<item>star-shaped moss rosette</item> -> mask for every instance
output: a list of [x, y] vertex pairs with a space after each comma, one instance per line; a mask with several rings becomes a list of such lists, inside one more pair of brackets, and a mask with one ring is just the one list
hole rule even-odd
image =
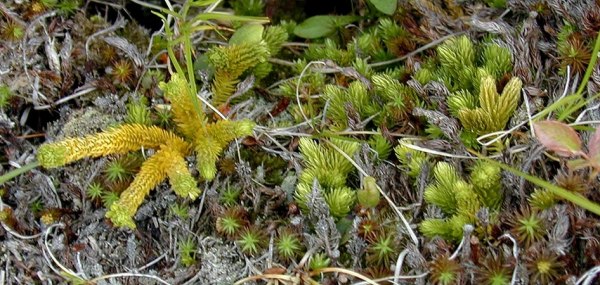
[[255, 124], [249, 120], [232, 121], [224, 120], [210, 123], [195, 102], [185, 78], [174, 73], [169, 83], [160, 83], [160, 87], [165, 93], [165, 97], [171, 101], [173, 117], [177, 127], [177, 132], [140, 124], [124, 124], [100, 133], [79, 138], [70, 138], [62, 141], [44, 144], [38, 150], [37, 158], [42, 166], [46, 168], [59, 167], [86, 157], [98, 157], [113, 154], [122, 154], [143, 149], [156, 149], [155, 153], [142, 164], [139, 172], [126, 190], [122, 193], [118, 202], [113, 203], [106, 215], [115, 226], [122, 227], [135, 228], [133, 217], [147, 194], [167, 177], [176, 195], [196, 200], [201, 192], [196, 186], [196, 181], [189, 171], [184, 157], [196, 153], [199, 174], [208, 181], [214, 178], [217, 170], [215, 164], [219, 155], [232, 140], [251, 134]]

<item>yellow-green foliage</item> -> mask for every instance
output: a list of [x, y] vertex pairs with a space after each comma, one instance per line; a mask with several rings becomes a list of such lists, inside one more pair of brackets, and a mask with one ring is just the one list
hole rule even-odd
[[7, 106], [9, 101], [12, 96], [12, 93], [9, 87], [5, 85], [0, 85], [0, 108], [3, 108]]
[[402, 26], [398, 24], [390, 19], [382, 19], [377, 27], [376, 32], [378, 37], [382, 40], [386, 47], [389, 54], [395, 56], [402, 56], [416, 48], [417, 40], [415, 36]]
[[101, 133], [81, 138], [72, 138], [57, 142], [43, 144], [38, 150], [37, 157], [43, 167], [48, 168], [52, 168], [59, 167], [77, 160], [87, 157], [96, 157], [105, 156], [111, 154], [123, 154], [143, 148], [153, 149], [167, 143], [181, 146], [184, 150], [187, 146], [187, 143], [173, 133], [154, 126], [147, 126], [136, 124], [127, 124], [113, 128]]
[[[338, 218], [344, 217], [351, 211], [356, 199], [356, 191], [346, 186], [330, 188], [324, 187], [319, 188], [329, 208], [331, 215]], [[308, 210], [308, 200], [313, 188], [311, 184], [301, 183], [296, 186], [295, 198], [301, 208], [306, 211]]]
[[355, 39], [356, 44], [358, 49], [364, 54], [369, 55], [376, 61], [382, 61], [388, 59], [389, 55], [384, 48], [379, 37], [374, 33], [360, 33]]
[[414, 105], [418, 104], [416, 94], [414, 90], [406, 85], [401, 83], [390, 74], [374, 74], [371, 78], [375, 92], [384, 102], [383, 108], [378, 109], [383, 113], [374, 121], [378, 124], [385, 120], [388, 125], [393, 125], [404, 119], [414, 106]]
[[466, 131], [461, 136], [466, 144], [470, 137], [502, 130], [510, 118], [517, 106], [522, 84], [519, 78], [512, 78], [505, 87], [501, 96], [496, 91], [496, 81], [510, 72], [512, 68], [512, 60], [509, 50], [496, 44], [488, 43], [478, 49], [466, 35], [448, 40], [437, 48], [437, 61], [433, 60], [425, 63], [423, 67], [413, 77], [423, 85], [433, 80], [442, 82], [452, 93], [448, 98], [448, 106], [451, 114], [460, 120]]
[[283, 27], [279, 26], [270, 26], [265, 29], [264, 33], [263, 38], [268, 48], [270, 55], [274, 55], [278, 54], [281, 49], [283, 43], [287, 42], [288, 36], [286, 31]]
[[[361, 121], [372, 116], [376, 115], [374, 120], [376, 124], [381, 124], [384, 120], [387, 125], [393, 125], [405, 117], [409, 110], [414, 104], [415, 98], [415, 94], [413, 90], [388, 74], [372, 74], [371, 80], [373, 84], [373, 90], [369, 90], [365, 83], [361, 81], [352, 81], [346, 89], [336, 85], [326, 85], [323, 92], [323, 99], [329, 101], [327, 112], [328, 117], [332, 119], [333, 123], [330, 129], [337, 130], [341, 130], [345, 129], [349, 126], [348, 122], [352, 119], [360, 119]], [[349, 113], [355, 113], [359, 118], [353, 118]]]
[[368, 142], [370, 148], [374, 150], [375, 151], [377, 155], [376, 159], [379, 161], [387, 159], [391, 153], [393, 149], [391, 144], [386, 138], [381, 135], [377, 134], [372, 136], [371, 137]]
[[477, 161], [471, 172], [470, 181], [473, 186], [473, 190], [477, 193], [480, 198], [483, 205], [491, 209], [499, 209], [502, 202], [501, 187], [501, 169], [496, 166], [490, 164], [483, 161]]
[[[435, 182], [427, 187], [424, 194], [425, 200], [429, 203], [434, 204], [440, 208], [446, 215], [453, 215], [457, 213], [457, 201], [455, 185], [458, 186], [464, 186], [466, 183], [459, 175], [453, 166], [445, 162], [438, 162], [434, 169], [434, 176]], [[463, 190], [471, 190], [464, 187], [459, 187]]]
[[364, 177], [361, 189], [357, 191], [357, 199], [359, 203], [362, 207], [366, 209], [371, 208], [375, 208], [379, 203], [381, 199], [379, 189], [377, 182], [375, 178], [371, 176], [366, 176], [368, 177]]
[[437, 48], [438, 58], [440, 62], [442, 70], [437, 73], [439, 77], [451, 91], [459, 90], [461, 89], [472, 90], [477, 71], [475, 64], [476, 56], [475, 47], [469, 38], [465, 36], [461, 36], [461, 37], [449, 39]]
[[371, 103], [371, 99], [365, 86], [359, 81], [355, 81], [349, 84], [348, 89], [343, 89], [337, 85], [326, 85], [323, 92], [325, 100], [330, 100], [330, 107], [328, 110], [328, 114], [334, 122], [330, 129], [337, 130], [342, 130], [348, 128], [348, 109], [350, 108], [361, 117], [358, 119], [363, 119], [377, 112], [377, 108]]
[[197, 130], [206, 123], [205, 115], [199, 108], [197, 99], [190, 92], [185, 77], [174, 74], [168, 83], [161, 82], [158, 86], [163, 90], [165, 98], [171, 101], [173, 107], [171, 110], [173, 119], [177, 125], [179, 131], [186, 137], [191, 139], [195, 137]]
[[482, 52], [482, 56], [484, 60], [482, 64], [482, 68], [486, 71], [486, 73], [491, 75], [495, 78], [498, 79], [504, 75], [504, 74], [512, 69], [512, 62], [510, 53], [508, 49], [499, 46], [494, 44], [489, 44], [484, 47]]
[[531, 207], [540, 210], [545, 210], [550, 208], [554, 206], [559, 201], [556, 195], [551, 192], [550, 190], [546, 189], [535, 189], [531, 194], [528, 200]]
[[317, 60], [331, 60], [337, 64], [341, 66], [350, 66], [356, 57], [356, 54], [350, 49], [343, 49], [338, 46], [335, 41], [328, 38], [327, 37], [322, 45], [310, 45], [305, 54], [305, 58], [310, 61]]
[[188, 171], [187, 164], [183, 158], [183, 153], [177, 151], [167, 145], [164, 146], [142, 164], [139, 172], [129, 186], [121, 195], [119, 200], [111, 205], [109, 210], [105, 215], [112, 221], [115, 226], [124, 227], [135, 228], [135, 224], [132, 218], [143, 201], [150, 191], [166, 178], [169, 177], [170, 183], [176, 194], [192, 199], [196, 199], [201, 192], [196, 188], [196, 181]]
[[198, 168], [201, 175], [207, 179], [214, 179], [217, 170], [215, 166], [215, 163], [219, 155], [223, 150], [233, 139], [251, 134], [255, 124], [251, 121], [247, 120], [241, 121], [218, 121], [214, 123], [206, 125], [199, 129], [193, 142], [197, 157]]
[[464, 93], [460, 93], [449, 98], [449, 105], [457, 114], [464, 128], [477, 134], [485, 134], [503, 129], [515, 110], [518, 104], [522, 83], [519, 78], [513, 77], [505, 87], [501, 95], [499, 95], [496, 89], [495, 81], [492, 76], [487, 76], [481, 79], [480, 90], [478, 99], [480, 107], [472, 109], [474, 101], [468, 99], [468, 94]]
[[160, 86], [165, 93], [165, 97], [169, 99], [173, 104], [172, 109], [174, 120], [182, 134], [192, 143], [192, 147], [196, 152], [198, 167], [201, 175], [206, 179], [213, 179], [216, 173], [215, 163], [218, 156], [229, 143], [233, 139], [250, 134], [255, 124], [249, 120], [237, 121], [218, 121], [214, 123], [207, 123], [205, 116], [202, 112], [198, 112], [194, 102], [192, 100], [196, 98], [191, 95], [186, 87], [188, 82], [180, 76], [174, 75], [169, 83], [161, 83]]
[[[263, 35], [263, 39], [267, 46], [269, 53], [271, 57], [276, 56], [280, 51], [283, 43], [287, 42], [288, 35], [284, 28], [280, 26], [268, 26], [264, 31]], [[253, 69], [252, 72], [257, 79], [261, 79], [266, 77], [270, 73], [272, 69], [272, 64], [266, 61], [258, 63]]]
[[[297, 187], [295, 195], [296, 200], [302, 209], [307, 210], [307, 204], [309, 195], [313, 188], [313, 183], [316, 179], [320, 190], [330, 208], [331, 214], [336, 217], [342, 217], [349, 213], [355, 201], [355, 191], [346, 186], [347, 175], [355, 168], [340, 152], [330, 145], [324, 143], [318, 144], [310, 138], [300, 138], [300, 151], [303, 155], [306, 167], [300, 176], [300, 181]], [[353, 142], [331, 138], [330, 143], [334, 145], [351, 158], [358, 149], [360, 144]]]
[[[300, 182], [312, 185], [313, 179], [316, 178], [321, 185], [328, 187], [340, 187], [345, 186], [347, 176], [355, 167], [340, 153], [334, 148], [324, 143], [318, 144], [313, 140], [308, 138], [300, 138], [300, 152], [302, 153], [306, 167], [300, 177]], [[331, 139], [330, 142], [335, 145], [350, 157], [352, 157], [359, 147], [358, 143], [345, 140], [335, 139]]]
[[390, 19], [380, 19], [378, 25], [366, 31], [364, 31], [355, 37], [355, 45], [351, 48], [356, 49], [356, 53], [360, 54], [363, 58], [371, 58], [371, 61], [375, 62], [387, 60], [396, 57], [401, 56], [410, 51], [415, 49], [417, 42], [414, 36], [402, 26]]
[[233, 139], [250, 134], [254, 126], [253, 122], [247, 120], [239, 121], [220, 121], [208, 124], [200, 108], [195, 106], [186, 79], [174, 73], [169, 83], [161, 83], [160, 87], [171, 102], [174, 119], [182, 136], [175, 133], [158, 127], [139, 124], [124, 124], [101, 133], [79, 138], [72, 138], [57, 142], [44, 144], [39, 148], [37, 157], [41, 165], [46, 168], [58, 167], [86, 157], [96, 157], [114, 154], [121, 154], [142, 149], [155, 149], [156, 153], [145, 161], [131, 184], [121, 195], [120, 200], [112, 204], [106, 215], [116, 226], [135, 228], [133, 217], [146, 196], [151, 190], [167, 177], [175, 193], [182, 197], [196, 199], [201, 192], [196, 186], [196, 180], [189, 171], [184, 158], [195, 151], [200, 175], [207, 180], [213, 179], [216, 173], [215, 161], [225, 146]]
[[446, 162], [441, 162], [437, 163], [434, 169], [434, 182], [425, 189], [424, 197], [427, 202], [440, 208], [447, 218], [443, 219], [426, 219], [420, 225], [421, 232], [429, 237], [440, 236], [444, 238], [457, 241], [461, 239], [463, 234], [463, 225], [468, 224], [475, 225], [476, 219], [475, 215], [482, 207], [486, 207], [493, 213], [499, 210], [502, 200], [500, 168], [483, 161], [478, 161], [472, 170], [470, 184], [461, 178], [459, 174], [455, 168]]
[[[400, 144], [394, 148], [396, 155], [400, 162], [402, 168], [407, 171], [407, 175], [412, 178], [415, 179], [421, 174], [423, 166], [430, 163], [428, 159], [427, 154], [423, 152], [411, 149]], [[403, 142], [411, 143], [411, 141], [407, 139], [404, 139], [399, 142]]]
[[352, 66], [359, 74], [368, 78], [372, 76], [374, 72], [367, 59], [363, 58], [356, 58], [352, 65]]
[[[140, 100], [136, 102], [131, 102], [127, 104], [127, 116], [125, 119], [126, 123], [134, 124], [151, 125], [152, 123], [150, 116], [150, 112], [144, 101], [146, 100]], [[146, 97], [141, 97], [144, 98]]]
[[229, 98], [235, 91], [236, 84], [239, 83], [239, 77], [247, 70], [262, 62], [265, 62], [270, 55], [268, 45], [263, 41], [256, 43], [249, 43], [233, 44], [226, 46], [217, 47], [210, 50], [207, 54], [208, 61], [215, 69], [212, 90], [214, 94], [213, 105], [220, 105], [226, 103]]
[[452, 92], [462, 91], [475, 92], [479, 89], [480, 79], [485, 76], [492, 76], [495, 80], [499, 79], [506, 74], [512, 69], [512, 60], [509, 50], [496, 44], [488, 43], [479, 49], [474, 44], [467, 36], [460, 36], [446, 41], [437, 48], [437, 61], [431, 61], [426, 63], [423, 69], [419, 70], [414, 76], [422, 85], [432, 80], [443, 82], [448, 89]]

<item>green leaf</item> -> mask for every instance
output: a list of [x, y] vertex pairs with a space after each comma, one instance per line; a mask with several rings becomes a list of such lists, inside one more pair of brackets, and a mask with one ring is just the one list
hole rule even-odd
[[323, 37], [328, 35], [334, 32], [337, 28], [342, 27], [357, 20], [359, 17], [351, 16], [336, 16], [321, 15], [317, 16], [314, 16], [307, 19], [295, 27], [294, 32], [297, 36], [310, 39], [315, 38]]
[[541, 121], [533, 124], [537, 138], [545, 147], [563, 157], [570, 157], [576, 155], [581, 154], [582, 150], [582, 142], [575, 130], [566, 124], [556, 121]]
[[191, 7], [200, 7], [207, 6], [211, 4], [212, 4], [218, 0], [204, 0], [202, 1], [193, 1], [189, 3]]
[[370, 3], [375, 6], [376, 9], [385, 14], [389, 15], [393, 15], [397, 7], [397, 1], [395, 0], [369, 0]]
[[264, 29], [263, 25], [251, 23], [253, 24], [247, 24], [238, 29], [232, 36], [229, 41], [229, 45], [230, 44], [257, 43], [261, 41]]

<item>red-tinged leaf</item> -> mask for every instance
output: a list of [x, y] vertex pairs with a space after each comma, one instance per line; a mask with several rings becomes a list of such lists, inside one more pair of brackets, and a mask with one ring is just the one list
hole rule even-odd
[[534, 123], [534, 127], [537, 138], [546, 148], [561, 156], [568, 157], [574, 156], [582, 153], [582, 143], [580, 138], [573, 128], [563, 123], [556, 121], [542, 121]]
[[[595, 132], [590, 139], [588, 143], [588, 153], [589, 157], [593, 158], [600, 159], [600, 127], [598, 128], [597, 128]], [[600, 161], [597, 162], [600, 163]]]

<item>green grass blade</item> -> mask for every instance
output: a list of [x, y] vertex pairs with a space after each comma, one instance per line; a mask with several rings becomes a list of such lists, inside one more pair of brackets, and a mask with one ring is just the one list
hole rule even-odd
[[264, 23], [268, 23], [270, 22], [269, 18], [265, 17], [261, 17], [241, 16], [224, 13], [214, 12], [210, 12], [208, 13], [203, 13], [193, 18], [192, 23], [199, 21], [217, 20], [234, 21], [251, 22]]
[[0, 177], [0, 185], [1, 185], [20, 175], [29, 171], [39, 166], [41, 164], [40, 163], [36, 161], [31, 163], [30, 163], [20, 168], [15, 169], [8, 172], [1, 176]]
[[484, 157], [477, 153], [475, 153], [478, 157], [487, 161], [488, 162], [514, 174], [519, 176], [536, 185], [547, 189], [553, 193], [561, 198], [571, 202], [576, 205], [589, 211], [595, 214], [600, 216], [600, 205], [578, 194], [576, 194], [558, 186], [537, 177], [533, 176], [507, 165], [488, 158]]
[[600, 50], [600, 33], [598, 33], [590, 61], [586, 70], [586, 72], [576, 93], [577, 95], [581, 95], [585, 89], [587, 85], [587, 83], [592, 74], [594, 67], [595, 69], [597, 59], [598, 57], [598, 53]]

